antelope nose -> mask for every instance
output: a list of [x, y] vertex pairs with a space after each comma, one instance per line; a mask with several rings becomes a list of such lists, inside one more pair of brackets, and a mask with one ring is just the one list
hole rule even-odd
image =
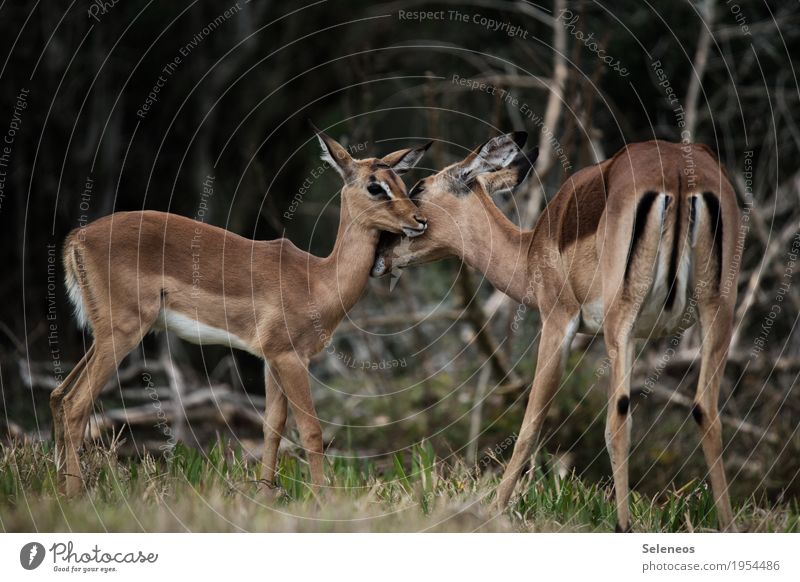
[[427, 226], [427, 219], [421, 216], [417, 215], [414, 216], [415, 219], [422, 227], [424, 230]]

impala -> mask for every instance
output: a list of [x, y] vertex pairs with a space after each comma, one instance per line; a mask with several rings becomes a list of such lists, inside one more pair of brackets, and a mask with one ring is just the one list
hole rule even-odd
[[[490, 140], [462, 160], [417, 183], [409, 194], [430, 220], [426, 236], [411, 240], [395, 235], [383, 235], [372, 271], [373, 276], [453, 255], [484, 274], [494, 286], [522, 304], [540, 311], [542, 323], [535, 377], [515, 449], [497, 490], [497, 508], [506, 507], [524, 467], [536, 450], [542, 423], [559, 385], [573, 337], [576, 333], [603, 334], [611, 366], [605, 437], [613, 471], [619, 531], [630, 531], [628, 500], [628, 462], [631, 423], [630, 396], [633, 338], [657, 338], [687, 329], [698, 317], [703, 335], [700, 374], [692, 414], [700, 428], [719, 524], [730, 531], [734, 526], [722, 457], [721, 425], [718, 415], [718, 394], [731, 334], [738, 264], [733, 260], [740, 213], [733, 188], [711, 151], [703, 145], [652, 141], [628, 145], [609, 159], [571, 175], [543, 211], [533, 231], [523, 231], [503, 216], [490, 197], [495, 191], [514, 187], [526, 177], [538, 152], [522, 155], [523, 134], [508, 134]], [[735, 283], [723, 286], [723, 276]]]
[[115, 213], [69, 233], [63, 251], [67, 287], [81, 325], [90, 327], [94, 338], [91, 347], [51, 397], [56, 447], [59, 491], [71, 497], [83, 489], [78, 450], [96, 397], [119, 363], [152, 330], [168, 330], [189, 341], [200, 345], [219, 344], [244, 350], [266, 360], [266, 401], [262, 481], [271, 487], [275, 475], [278, 449], [290, 404], [309, 460], [312, 487], [316, 490], [323, 484], [323, 445], [320, 426], [311, 397], [307, 368], [310, 357], [321, 350], [346, 312], [357, 302], [367, 282], [381, 230], [415, 237], [426, 231], [426, 221], [419, 208], [410, 201], [398, 175], [417, 164], [429, 145], [396, 151], [382, 158], [353, 159], [339, 143], [317, 130], [323, 158], [344, 180], [337, 237], [331, 254], [323, 259], [300, 250], [287, 240], [256, 241], [177, 215], [152, 211]]

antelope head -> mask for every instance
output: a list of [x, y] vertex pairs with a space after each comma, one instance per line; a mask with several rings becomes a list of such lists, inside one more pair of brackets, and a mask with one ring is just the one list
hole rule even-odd
[[408, 195], [430, 221], [426, 236], [411, 240], [393, 233], [382, 233], [371, 273], [372, 277], [381, 277], [397, 269], [434, 261], [451, 256], [462, 256], [464, 238], [474, 235], [469, 231], [476, 227], [476, 217], [485, 220], [485, 203], [494, 204], [490, 197], [494, 193], [515, 187], [525, 179], [538, 155], [538, 148], [524, 154], [521, 149], [527, 138], [526, 132], [513, 132], [493, 138], [477, 148], [462, 160], [443, 169], [434, 175], [418, 181]]
[[352, 221], [368, 229], [373, 229], [413, 238], [423, 234], [427, 227], [427, 221], [422, 212], [408, 197], [405, 185], [398, 176], [417, 165], [431, 143], [419, 147], [403, 149], [379, 158], [354, 159], [343, 146], [320, 130], [316, 131], [322, 150], [322, 158], [341, 175], [344, 181], [342, 192], [342, 211], [347, 213]]

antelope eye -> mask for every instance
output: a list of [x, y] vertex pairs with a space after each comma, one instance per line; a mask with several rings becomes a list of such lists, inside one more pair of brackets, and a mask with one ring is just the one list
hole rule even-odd
[[377, 196], [388, 196], [383, 187], [379, 184], [375, 183], [372, 183], [367, 186], [367, 190], [370, 195]]
[[414, 198], [423, 193], [425, 189], [423, 181], [418, 181], [412, 189], [409, 194], [409, 198]]

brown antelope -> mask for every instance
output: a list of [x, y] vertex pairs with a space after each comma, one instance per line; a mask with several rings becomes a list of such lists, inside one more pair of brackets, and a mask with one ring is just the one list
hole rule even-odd
[[[430, 220], [426, 236], [411, 240], [384, 233], [371, 274], [378, 277], [397, 269], [454, 255], [486, 275], [490, 282], [515, 300], [540, 311], [542, 323], [536, 372], [518, 440], [497, 491], [497, 508], [506, 507], [524, 467], [537, 447], [540, 429], [560, 381], [574, 334], [604, 334], [611, 366], [606, 435], [615, 486], [619, 531], [630, 530], [628, 502], [628, 460], [631, 422], [630, 395], [633, 338], [655, 338], [685, 330], [699, 317], [703, 337], [700, 375], [692, 412], [700, 430], [720, 527], [733, 530], [733, 518], [723, 465], [721, 431], [717, 401], [731, 335], [738, 266], [733, 259], [740, 216], [734, 190], [711, 151], [704, 145], [652, 141], [628, 145], [610, 159], [579, 171], [569, 178], [546, 207], [532, 232], [519, 229], [500, 212], [490, 197], [496, 191], [515, 186], [526, 177], [538, 152], [523, 156], [516, 147], [525, 140], [517, 133], [492, 139], [460, 161], [417, 183], [409, 194]], [[734, 284], [723, 284], [723, 276]]]
[[78, 452], [95, 398], [123, 358], [152, 330], [168, 330], [189, 341], [200, 345], [219, 344], [247, 351], [266, 360], [266, 401], [262, 481], [272, 487], [276, 469], [278, 449], [290, 404], [309, 460], [312, 485], [316, 491], [323, 482], [323, 444], [320, 425], [311, 397], [307, 368], [310, 357], [327, 345], [336, 326], [361, 295], [368, 280], [380, 231], [384, 230], [415, 237], [427, 230], [424, 215], [408, 198], [404, 184], [397, 175], [417, 165], [428, 146], [400, 150], [381, 158], [353, 159], [341, 145], [317, 129], [323, 159], [342, 176], [340, 220], [335, 246], [329, 257], [319, 258], [296, 248], [289, 240], [256, 241], [177, 215], [151, 211], [114, 213], [68, 234], [64, 247], [66, 284], [80, 323], [89, 326], [95, 339], [89, 350], [51, 397], [55, 433], [59, 491], [73, 496], [83, 489]]

